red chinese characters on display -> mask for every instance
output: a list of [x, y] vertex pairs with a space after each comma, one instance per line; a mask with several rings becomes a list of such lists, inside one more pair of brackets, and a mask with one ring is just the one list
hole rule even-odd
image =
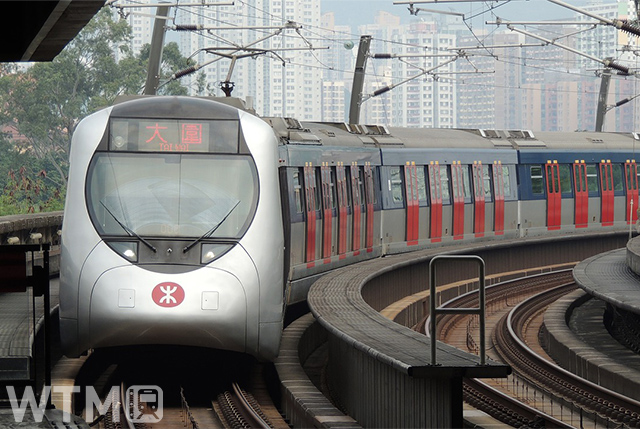
[[191, 145], [201, 145], [203, 142], [203, 127], [202, 123], [173, 123], [169, 124], [156, 122], [154, 125], [146, 126], [146, 129], [150, 130], [151, 137], [145, 140], [145, 144], [156, 146], [158, 151], [174, 151], [187, 152], [191, 150], [202, 151], [202, 147], [192, 148]]
[[182, 137], [181, 139], [183, 144], [202, 144], [202, 124], [198, 123], [182, 123]]
[[149, 129], [153, 129], [154, 131], [153, 135], [147, 141], [146, 139], [146, 143], [148, 143], [152, 141], [157, 137], [162, 143], [167, 143], [167, 141], [161, 136], [160, 131], [161, 130], [165, 130], [168, 128], [166, 127], [162, 127], [157, 123], [155, 123], [155, 126], [149, 126], [145, 128]]

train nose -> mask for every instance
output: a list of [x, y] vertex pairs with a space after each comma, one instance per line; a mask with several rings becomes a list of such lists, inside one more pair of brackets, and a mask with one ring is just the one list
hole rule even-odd
[[247, 299], [243, 285], [236, 277], [225, 271], [209, 268], [196, 272], [170, 275], [145, 271], [137, 267], [121, 267], [106, 272], [95, 283], [91, 296], [89, 323], [81, 337], [89, 338], [94, 347], [103, 347], [134, 344], [174, 344], [221, 348], [244, 352], [246, 347]]

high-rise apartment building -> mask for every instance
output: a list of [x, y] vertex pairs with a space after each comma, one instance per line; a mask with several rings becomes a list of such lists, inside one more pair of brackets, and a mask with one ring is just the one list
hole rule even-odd
[[[144, 45], [150, 43], [151, 39], [154, 20], [152, 16], [155, 12], [154, 8], [139, 6], [131, 6], [120, 10], [122, 18], [127, 20], [132, 32], [132, 38], [129, 46], [134, 54], [138, 54]], [[150, 0], [144, 0], [139, 3], [150, 3]], [[116, 55], [120, 54], [116, 51]]]
[[[568, 131], [594, 129], [597, 101], [603, 67], [600, 63], [500, 26], [494, 31], [470, 33], [459, 16], [422, 14], [403, 24], [401, 17], [387, 12], [378, 12], [373, 23], [356, 29], [336, 25], [335, 13], [320, 14], [320, 0], [249, 0], [229, 5], [172, 9], [170, 24], [202, 25], [203, 30], [167, 34], [167, 40], [180, 40], [181, 52], [203, 65], [206, 86], [202, 86], [198, 73], [183, 77], [182, 81], [193, 95], [223, 95], [218, 85], [227, 78], [234, 54], [253, 54], [248, 57], [237, 56], [230, 79], [234, 84], [233, 96], [251, 99], [258, 114], [266, 116], [290, 116], [302, 120], [347, 121], [355, 61], [360, 35], [372, 35], [370, 54], [391, 53], [390, 59], [368, 58], [359, 122], [392, 126], [556, 130]], [[602, 59], [612, 58], [618, 63], [638, 70], [638, 56], [633, 53], [638, 40], [610, 26], [550, 25], [527, 29], [591, 56]], [[635, 102], [608, 109], [605, 125], [606, 131], [632, 131], [636, 129], [640, 113]], [[635, 18], [634, 4], [626, 0], [596, 2], [582, 8], [608, 19]], [[607, 103], [610, 107], [625, 98], [632, 98], [640, 92], [636, 78], [613, 75]], [[133, 50], [150, 41], [153, 19], [131, 13], [128, 18], [134, 33]], [[466, 53], [448, 65], [437, 67], [462, 51]], [[592, 18], [576, 13], [574, 20], [593, 22]], [[375, 91], [390, 86], [394, 89], [373, 97]], [[131, 12], [153, 14], [153, 9], [140, 8]], [[308, 47], [329, 48], [308, 51]]]
[[[368, 63], [365, 96], [371, 96], [362, 103], [361, 122], [393, 126], [418, 127], [437, 127], [450, 128], [456, 126], [457, 112], [456, 82], [452, 74], [456, 72], [456, 62], [448, 62], [455, 57], [456, 35], [448, 33], [439, 21], [414, 21], [407, 25], [401, 23], [399, 18], [390, 14], [382, 12], [378, 16], [375, 24], [361, 27], [359, 33], [372, 35], [371, 54], [381, 53], [392, 54], [390, 59], [378, 59], [370, 58]], [[377, 96], [372, 96], [376, 90], [394, 85], [392, 90]]]
[[[226, 81], [232, 62], [234, 66], [229, 81], [234, 83], [233, 96], [244, 98], [252, 97], [255, 110], [262, 116], [289, 116], [304, 120], [319, 120], [321, 116], [321, 103], [322, 75], [319, 61], [314, 51], [308, 51], [308, 47], [317, 47], [313, 31], [320, 28], [320, 0], [251, 0], [228, 6], [216, 6], [179, 10], [175, 20], [188, 25], [198, 24], [210, 30], [181, 32], [180, 45], [183, 55], [192, 57], [200, 64], [209, 64], [202, 68], [209, 89], [205, 91], [206, 95], [223, 95], [217, 86]], [[192, 95], [197, 92], [196, 75], [191, 76], [189, 85]]]
[[[633, 67], [637, 57], [630, 57], [628, 44], [632, 42], [628, 35], [610, 26], [600, 25], [593, 28], [582, 25], [542, 25], [527, 30], [585, 54], [580, 56], [569, 51], [507, 29], [495, 31], [490, 38], [478, 33], [475, 37], [461, 37], [460, 46], [478, 47], [478, 40], [482, 40], [482, 49], [472, 49], [470, 53], [483, 52], [491, 56], [472, 56], [468, 59], [474, 67], [462, 63], [459, 69], [469, 71], [473, 69], [494, 70], [493, 74], [472, 75], [463, 78], [465, 84], [458, 85], [459, 127], [493, 127], [499, 129], [526, 129], [552, 131], [594, 130], [597, 105], [603, 65], [586, 56], [602, 59], [613, 58], [619, 64]], [[633, 105], [629, 104], [609, 111], [606, 117], [605, 130], [635, 131]], [[605, 4], [597, 3], [582, 8], [590, 12], [609, 19], [628, 19], [629, 3], [625, 0]], [[614, 105], [617, 101], [638, 93], [629, 88], [636, 79], [614, 75], [611, 82], [607, 104]], [[595, 19], [575, 12], [574, 21], [594, 23]]]

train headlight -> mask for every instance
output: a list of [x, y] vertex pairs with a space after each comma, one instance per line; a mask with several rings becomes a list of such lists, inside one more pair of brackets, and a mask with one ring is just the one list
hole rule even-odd
[[109, 245], [118, 253], [126, 259], [132, 262], [138, 262], [138, 242], [110, 242]]
[[113, 140], [113, 142], [116, 148], [119, 149], [120, 149], [125, 145], [126, 141], [124, 138], [124, 137], [117, 135]]
[[209, 243], [203, 243], [201, 250], [201, 263], [206, 264], [211, 262], [216, 259], [220, 256], [228, 251], [233, 246], [229, 244]]

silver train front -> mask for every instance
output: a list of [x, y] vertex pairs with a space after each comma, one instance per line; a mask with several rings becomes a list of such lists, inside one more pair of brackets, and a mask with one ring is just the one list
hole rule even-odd
[[[210, 263], [197, 266], [174, 263], [184, 243], [167, 240], [156, 243], [161, 258], [177, 248], [164, 264], [155, 264], [153, 269], [128, 261], [112, 249], [101, 236], [92, 222], [88, 210], [86, 179], [89, 166], [109, 123], [112, 107], [89, 116], [78, 125], [71, 147], [69, 181], [62, 233], [60, 292], [60, 326], [63, 352], [68, 356], [76, 356], [92, 348], [146, 344], [168, 344], [198, 346], [247, 353], [266, 360], [272, 359], [278, 354], [283, 320], [283, 264], [284, 240], [277, 169], [278, 162], [277, 141], [271, 128], [263, 120], [237, 110], [241, 131], [257, 171], [259, 193], [253, 219], [243, 235], [227, 253]], [[155, 102], [181, 103], [187, 99], [169, 97], [157, 98]], [[200, 100], [201, 107], [215, 110], [221, 106], [216, 102]]]

